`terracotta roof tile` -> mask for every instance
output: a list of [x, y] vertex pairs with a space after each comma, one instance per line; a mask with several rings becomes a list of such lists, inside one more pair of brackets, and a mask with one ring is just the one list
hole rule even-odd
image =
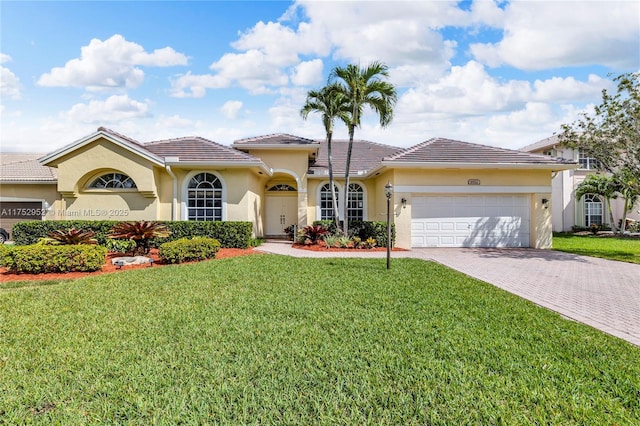
[[457, 163], [480, 164], [534, 164], [538, 165], [573, 164], [572, 161], [541, 155], [465, 142], [442, 138], [433, 138], [386, 158], [384, 162], [407, 163]]
[[[352, 154], [350, 169], [350, 174], [356, 174], [360, 171], [367, 172], [380, 165], [383, 158], [394, 154], [401, 149], [397, 147], [361, 140], [354, 140]], [[332, 156], [334, 173], [340, 175], [344, 175], [346, 168], [346, 160], [348, 145], [348, 140], [337, 139], [332, 141]], [[315, 175], [323, 175], [328, 174], [328, 155], [327, 144], [324, 140], [320, 142], [320, 147], [317, 159], [310, 164], [309, 171]]]
[[313, 140], [288, 134], [281, 133], [277, 134], [273, 134], [249, 138], [241, 139], [234, 142], [233, 145], [316, 145], [320, 142]]
[[41, 165], [38, 159], [43, 154], [7, 153], [0, 153], [0, 182], [57, 182], [57, 169]]
[[195, 161], [200, 162], [213, 161], [211, 162], [220, 161], [226, 162], [231, 161], [250, 162], [261, 163], [261, 160], [251, 155], [224, 145], [199, 137], [184, 137], [178, 138], [151, 142], [144, 144], [144, 148], [153, 153], [164, 158], [169, 157], [179, 157], [180, 162], [187, 161]]

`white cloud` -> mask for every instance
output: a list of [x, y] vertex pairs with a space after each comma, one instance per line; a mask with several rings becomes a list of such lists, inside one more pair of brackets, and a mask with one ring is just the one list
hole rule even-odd
[[93, 100], [86, 104], [80, 103], [73, 106], [69, 111], [64, 114], [66, 118], [73, 122], [90, 123], [102, 124], [147, 117], [150, 115], [148, 103], [136, 101], [130, 98], [126, 95], [114, 95], [103, 101]]
[[60, 87], [84, 87], [90, 90], [95, 90], [121, 88], [136, 88], [144, 81], [144, 72], [138, 66], [165, 67], [179, 65], [186, 65], [188, 61], [184, 54], [176, 52], [170, 47], [156, 50], [151, 53], [145, 52], [143, 47], [138, 44], [125, 40], [123, 36], [117, 34], [104, 41], [93, 39], [88, 46], [81, 47], [81, 57], [68, 61], [64, 67], [57, 67], [42, 75], [37, 82], [40, 86]]
[[611, 89], [615, 86], [611, 80], [604, 79], [596, 75], [590, 74], [586, 82], [578, 81], [573, 77], [561, 78], [556, 76], [544, 81], [536, 80], [533, 84], [536, 94], [531, 98], [538, 101], [557, 102], [571, 102], [588, 101], [600, 98], [602, 89]]
[[640, 53], [637, 42], [640, 38], [640, 27], [638, 19], [640, 15], [640, 3], [634, 1], [544, 2], [527, 1], [509, 3], [504, 9], [504, 37], [499, 43], [479, 43], [470, 46], [471, 52], [477, 60], [494, 67], [506, 64], [520, 69], [533, 70], [574, 66], [601, 64], [617, 69], [637, 69], [640, 62]]
[[[11, 98], [9, 99], [17, 100], [21, 98], [20, 85], [18, 77], [9, 69], [3, 66], [0, 66], [0, 97], [5, 98]], [[6, 54], [0, 53], [0, 64], [3, 64], [12, 60], [10, 56]]]
[[291, 77], [291, 81], [294, 85], [301, 86], [312, 86], [321, 83], [323, 79], [323, 61], [320, 59], [314, 59], [314, 60], [302, 62], [293, 69]]
[[235, 100], [233, 101], [227, 101], [220, 109], [222, 113], [225, 117], [229, 119], [236, 119], [243, 105], [244, 104], [240, 101]]
[[230, 85], [230, 81], [222, 76], [206, 75], [194, 75], [189, 72], [185, 75], [179, 76], [171, 81], [171, 96], [179, 98], [199, 98], [204, 97], [206, 93], [206, 89], [215, 89], [228, 87]]

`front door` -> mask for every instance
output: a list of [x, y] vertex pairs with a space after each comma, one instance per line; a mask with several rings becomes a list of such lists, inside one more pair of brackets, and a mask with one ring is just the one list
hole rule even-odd
[[298, 224], [297, 193], [293, 196], [287, 195], [271, 195], [266, 197], [266, 235], [271, 236], [282, 236], [286, 235], [284, 229], [290, 225]]

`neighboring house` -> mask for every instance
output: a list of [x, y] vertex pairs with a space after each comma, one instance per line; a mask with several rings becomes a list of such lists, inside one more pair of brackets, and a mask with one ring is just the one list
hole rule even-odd
[[[328, 177], [326, 143], [285, 134], [277, 134], [239, 140], [228, 147], [196, 136], [141, 143], [104, 127], [96, 132], [40, 158], [43, 168], [50, 170], [52, 181], [57, 170], [57, 187], [34, 183], [32, 188], [15, 176], [11, 180], [0, 174], [0, 193], [3, 206], [20, 201], [39, 202], [47, 211], [45, 219], [146, 220], [223, 220], [252, 222], [255, 236], [281, 236], [288, 225], [304, 226], [333, 215]], [[347, 140], [333, 141], [333, 157], [340, 217], [348, 216], [350, 220], [386, 220], [385, 185], [389, 182], [394, 186], [392, 209], [397, 232], [396, 246], [404, 248], [480, 246], [549, 248], [551, 244], [551, 178], [553, 173], [576, 168], [575, 162], [544, 156], [440, 138], [436, 138], [405, 149], [364, 141], [354, 141], [348, 206], [342, 206]], [[25, 177], [32, 172], [24, 168]]]
[[43, 213], [48, 220], [56, 218], [50, 208], [61, 198], [56, 189], [57, 179], [57, 169], [43, 166], [38, 160], [43, 154], [1, 153], [0, 158], [0, 227], [11, 233], [14, 224], [23, 220], [39, 220], [43, 218]]
[[[553, 213], [552, 218], [553, 230], [558, 232], [571, 231], [573, 227], [589, 227], [594, 224], [598, 225], [605, 224], [611, 226], [609, 216], [603, 198], [597, 195], [591, 194], [584, 195], [580, 200], [576, 200], [575, 195], [576, 188], [588, 175], [597, 173], [599, 165], [596, 159], [589, 157], [580, 149], [573, 149], [566, 146], [559, 141], [558, 136], [555, 135], [524, 147], [520, 151], [544, 155], [554, 158], [559, 158], [578, 162], [578, 168], [559, 171], [554, 176], [552, 182], [552, 199]], [[622, 198], [611, 200], [611, 206], [615, 220], [621, 219], [624, 212], [624, 202]], [[635, 220], [640, 220], [637, 206], [626, 217]]]

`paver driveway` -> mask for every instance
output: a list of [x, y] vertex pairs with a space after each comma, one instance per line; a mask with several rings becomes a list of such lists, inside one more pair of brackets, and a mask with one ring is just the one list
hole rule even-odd
[[430, 249], [413, 249], [412, 256], [432, 260], [494, 285], [575, 320], [589, 325], [640, 346], [640, 265], [601, 259], [548, 250], [522, 249]]
[[[435, 261], [503, 289], [574, 320], [581, 322], [640, 346], [640, 265], [601, 259], [548, 250], [524, 249], [495, 249], [477, 248], [455, 249], [427, 248], [403, 252], [393, 252], [392, 257], [412, 257]], [[264, 244], [257, 250], [299, 257], [386, 257], [384, 252], [368, 253], [361, 250], [346, 253], [312, 252], [292, 248], [290, 243], [272, 241]]]

